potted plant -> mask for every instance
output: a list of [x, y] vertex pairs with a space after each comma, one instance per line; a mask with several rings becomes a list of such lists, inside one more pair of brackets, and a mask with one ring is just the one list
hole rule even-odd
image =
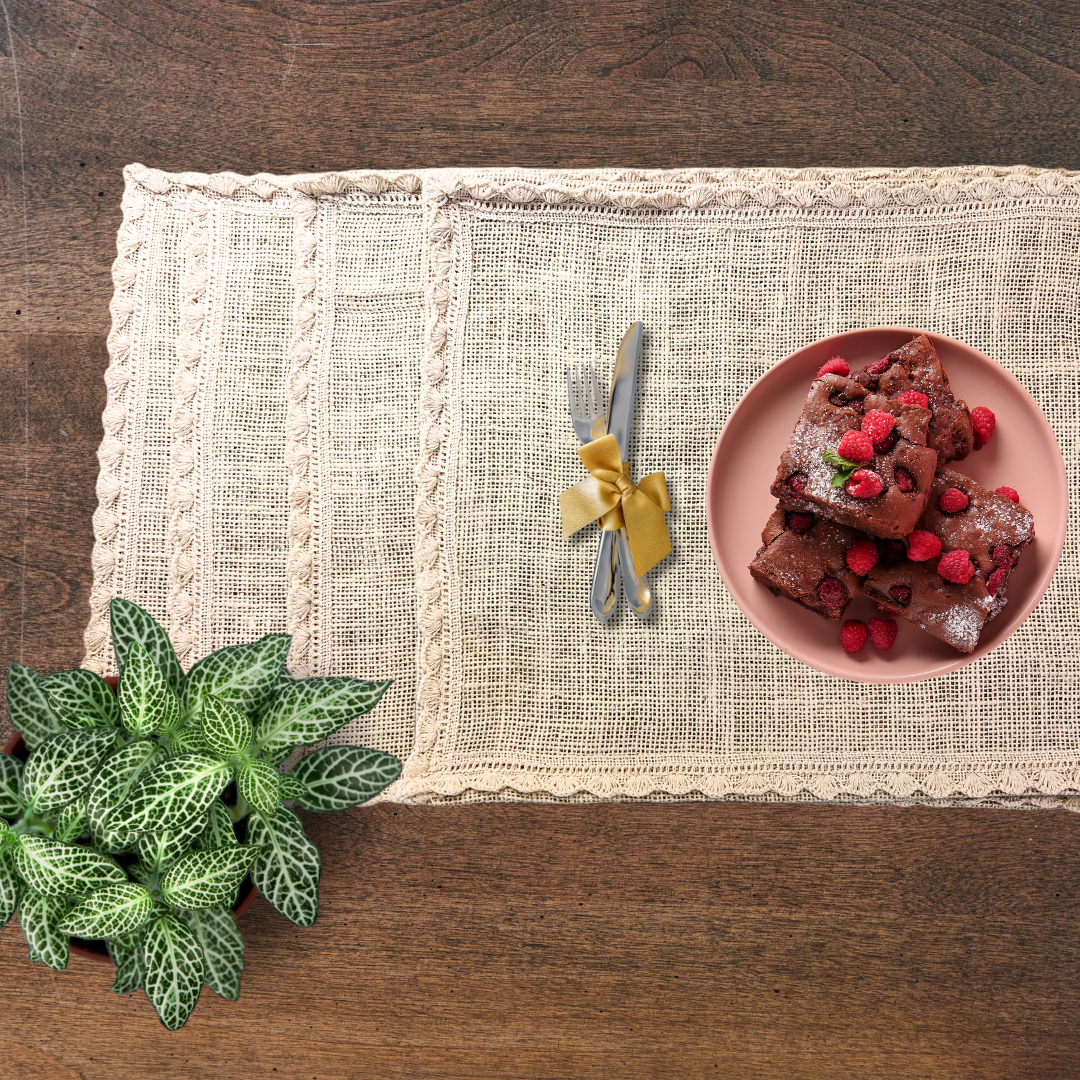
[[183, 673], [167, 634], [144, 610], [118, 598], [109, 609], [113, 644], [121, 674], [115, 691], [104, 679], [84, 669], [61, 672], [42, 679], [26, 666], [11, 665], [7, 689], [9, 715], [29, 754], [0, 753], [0, 926], [17, 913], [32, 958], [60, 971], [67, 966], [71, 938], [102, 939], [117, 970], [113, 990], [122, 994], [142, 988], [168, 1030], [181, 1027], [197, 1002], [204, 983], [224, 998], [238, 998], [244, 946], [233, 908], [246, 876], [278, 911], [300, 926], [312, 925], [317, 915], [321, 860], [292, 807], [323, 813], [345, 809], [369, 800], [397, 777], [402, 763], [389, 754], [354, 746], [323, 747], [304, 756], [289, 774], [279, 768], [296, 750], [324, 740], [349, 720], [372, 709], [390, 684], [346, 678], [292, 679], [283, 667], [291, 639], [284, 634], [218, 650]]

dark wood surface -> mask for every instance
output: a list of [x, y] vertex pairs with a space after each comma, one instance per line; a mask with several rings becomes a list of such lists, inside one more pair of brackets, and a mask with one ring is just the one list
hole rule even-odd
[[[142, 996], [109, 994], [110, 969], [77, 959], [60, 975], [30, 964], [15, 926], [0, 932], [0, 1077], [448, 1077], [1075, 1078], [1079, 1073], [1080, 819], [1070, 813], [734, 805], [375, 808], [310, 821], [325, 864], [320, 921], [301, 931], [258, 900], [242, 921], [248, 948], [240, 1003], [205, 996], [182, 1032], [165, 1033]], [[19, 659], [45, 672], [78, 664], [87, 610], [96, 456], [122, 166], [130, 160], [169, 169], [276, 171], [467, 164], [696, 166], [998, 163], [1080, 168], [1080, 10], [1075, 3], [738, 3], [389, 0], [361, 5], [280, 0], [2, 0], [8, 28], [0, 24], [0, 357], [0, 664]]]

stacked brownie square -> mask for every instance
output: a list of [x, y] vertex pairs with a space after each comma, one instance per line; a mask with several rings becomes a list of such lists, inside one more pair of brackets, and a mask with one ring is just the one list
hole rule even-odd
[[1034, 533], [1031, 514], [1013, 501], [944, 466], [967, 456], [973, 445], [972, 419], [966, 404], [952, 394], [946, 374], [930, 340], [923, 334], [848, 379], [846, 361], [830, 361], [814, 381], [770, 489], [778, 501], [762, 535], [762, 545], [750, 567], [751, 574], [777, 595], [783, 595], [832, 620], [840, 620], [850, 599], [861, 591], [886, 608], [965, 653], [975, 650], [983, 625], [1003, 608], [1008, 577]]

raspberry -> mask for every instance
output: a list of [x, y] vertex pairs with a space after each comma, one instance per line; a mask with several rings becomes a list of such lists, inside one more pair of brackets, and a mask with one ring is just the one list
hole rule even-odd
[[899, 614], [897, 610], [887, 605], [877, 601], [877, 607], [880, 614], [886, 616], [891, 616]]
[[868, 629], [865, 623], [855, 620], [847, 620], [842, 624], [841, 635], [841, 643], [844, 650], [849, 653], [857, 653], [865, 646], [868, 636]]
[[889, 453], [893, 450], [900, 438], [898, 431], [894, 428], [883, 440], [874, 443], [874, 449], [876, 454], [885, 454]]
[[991, 555], [995, 566], [999, 568], [1006, 569], [1011, 568], [1013, 561], [1013, 550], [1009, 545], [1003, 544], [995, 547], [992, 551]]
[[845, 556], [847, 565], [852, 572], [860, 576], [865, 576], [875, 567], [878, 561], [877, 546], [873, 540], [867, 538], [856, 542], [848, 548]]
[[838, 408], [848, 407], [860, 415], [863, 411], [863, 404], [861, 399], [854, 399], [850, 398], [841, 391], [836, 391], [829, 396], [829, 403]]
[[862, 432], [857, 430], [850, 430], [843, 435], [838, 446], [837, 453], [846, 460], [859, 463], [863, 463], [871, 461], [874, 455], [874, 449], [870, 438]]
[[884, 484], [881, 478], [876, 472], [866, 469], [857, 469], [844, 488], [850, 496], [857, 498], [871, 498], [877, 496], [884, 488]]
[[892, 365], [888, 357], [884, 357], [878, 361], [866, 367], [865, 372], [872, 375], [879, 375], [887, 370]]
[[847, 376], [850, 371], [849, 365], [842, 357], [836, 356], [827, 361], [817, 372], [816, 378], [820, 378], [827, 374], [837, 374], [843, 376]]
[[904, 403], [918, 406], [922, 408], [928, 408], [929, 404], [929, 400], [928, 396], [920, 392], [912, 390], [897, 395], [897, 401]]
[[835, 578], [827, 575], [822, 581], [818, 588], [819, 598], [828, 607], [842, 607], [848, 600], [848, 593], [842, 584]]
[[968, 552], [962, 549], [949, 552], [941, 558], [937, 566], [937, 572], [946, 580], [958, 584], [967, 584], [976, 572], [976, 568], [972, 562]]
[[866, 434], [875, 445], [885, 440], [892, 431], [896, 418], [890, 413], [875, 409], [871, 409], [865, 413], [861, 425], [862, 432]]
[[996, 493], [1018, 504], [1019, 500], [1018, 492], [1013, 488], [1007, 486], [1003, 486], [996, 489]]
[[969, 500], [967, 495], [963, 492], [956, 488], [948, 488], [940, 498], [938, 502], [939, 508], [944, 512], [950, 514], [954, 514], [963, 510], [968, 506]]
[[994, 413], [988, 408], [980, 406], [971, 410], [971, 416], [974, 438], [974, 449], [978, 450], [988, 443], [995, 429], [996, 421]]
[[916, 487], [914, 479], [909, 471], [905, 468], [901, 466], [897, 466], [894, 470], [894, 481], [901, 492], [906, 493], [911, 493], [915, 491]]
[[907, 557], [913, 561], [920, 562], [935, 558], [941, 553], [942, 547], [941, 540], [934, 534], [926, 530], [916, 529], [908, 537]]
[[806, 474], [796, 473], [789, 477], [787, 481], [788, 486], [796, 496], [800, 498], [803, 496], [807, 479]]
[[889, 590], [890, 597], [902, 608], [906, 608], [910, 602], [911, 596], [911, 587], [903, 585], [894, 585]]
[[886, 568], [893, 567], [906, 557], [906, 548], [903, 542], [899, 540], [891, 540], [886, 543], [884, 553], [881, 560], [881, 565]]
[[791, 513], [788, 518], [787, 527], [794, 534], [801, 535], [814, 526], [815, 518], [813, 514], [803, 513]]
[[897, 635], [898, 625], [894, 620], [887, 620], [871, 618], [869, 622], [869, 637], [874, 648], [879, 651], [886, 651], [891, 648]]
[[997, 568], [993, 571], [987, 582], [987, 589], [991, 596], [995, 595], [1004, 582], [1008, 579], [1008, 569]]

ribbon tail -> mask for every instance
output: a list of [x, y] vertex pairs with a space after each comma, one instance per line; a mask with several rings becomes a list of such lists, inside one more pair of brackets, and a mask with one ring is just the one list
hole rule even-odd
[[623, 514], [626, 521], [626, 532], [636, 573], [639, 578], [643, 576], [672, 551], [669, 531], [660, 506], [639, 489], [624, 497], [622, 504]]
[[663, 511], [668, 513], [672, 508], [671, 501], [664, 474], [661, 470], [643, 477], [636, 487], [643, 492]]
[[608, 514], [618, 507], [619, 499], [619, 491], [613, 485], [597, 478], [590, 474], [576, 485], [560, 493], [559, 498], [564, 540], [568, 538], [584, 527]]

